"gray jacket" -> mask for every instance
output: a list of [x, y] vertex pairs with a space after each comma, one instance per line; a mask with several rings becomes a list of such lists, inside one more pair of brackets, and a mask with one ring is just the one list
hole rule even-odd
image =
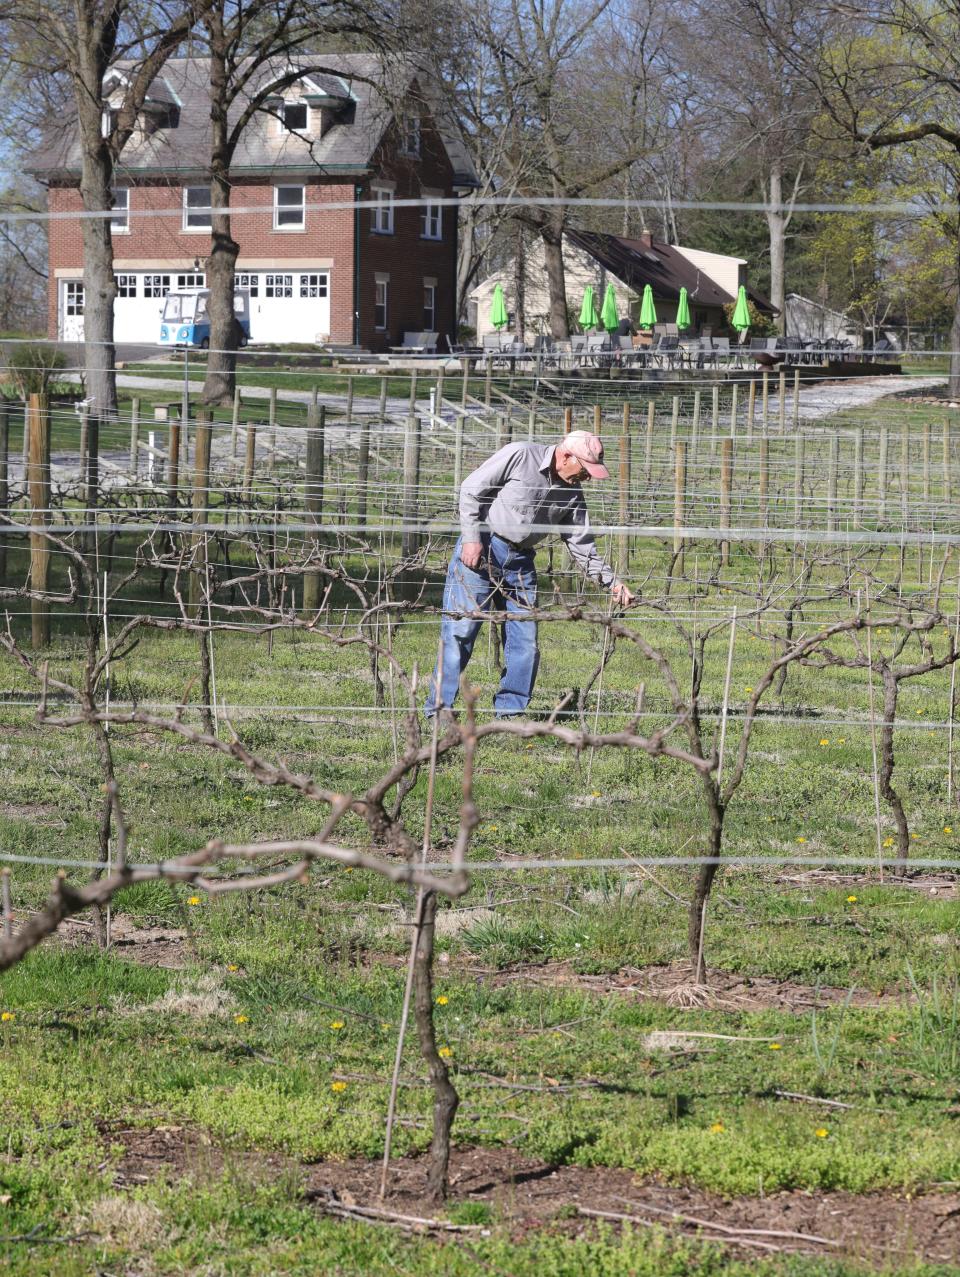
[[523, 549], [532, 548], [553, 530], [557, 530], [580, 568], [593, 579], [608, 587], [616, 580], [615, 573], [598, 552], [590, 527], [583, 491], [578, 483], [568, 484], [554, 479], [550, 473], [554, 446], [523, 442], [505, 445], [468, 476], [461, 484], [459, 500], [461, 530], [464, 542], [478, 542], [486, 529]]

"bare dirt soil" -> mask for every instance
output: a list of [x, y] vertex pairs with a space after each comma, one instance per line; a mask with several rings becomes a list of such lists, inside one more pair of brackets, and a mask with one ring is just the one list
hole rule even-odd
[[[889, 1269], [921, 1259], [937, 1264], [960, 1261], [960, 1193], [947, 1191], [914, 1196], [791, 1191], [729, 1200], [700, 1190], [645, 1181], [625, 1170], [548, 1165], [505, 1149], [463, 1148], [454, 1150], [450, 1174], [450, 1203], [487, 1203], [495, 1224], [505, 1225], [517, 1242], [536, 1229], [551, 1229], [573, 1235], [595, 1227], [596, 1211], [659, 1225], [682, 1234], [723, 1242], [747, 1253], [770, 1251], [797, 1252], [862, 1260]], [[365, 1208], [420, 1219], [420, 1228], [441, 1232], [443, 1213], [424, 1199], [426, 1164], [424, 1158], [398, 1158], [391, 1164], [388, 1196], [380, 1202], [380, 1163], [361, 1159], [303, 1166], [281, 1155], [223, 1149], [191, 1128], [174, 1126], [154, 1128], [104, 1127], [104, 1139], [118, 1151], [114, 1186], [130, 1189], [161, 1175], [177, 1180], [188, 1177], [205, 1182], [232, 1166], [264, 1179], [287, 1173], [303, 1198], [337, 1214]]]

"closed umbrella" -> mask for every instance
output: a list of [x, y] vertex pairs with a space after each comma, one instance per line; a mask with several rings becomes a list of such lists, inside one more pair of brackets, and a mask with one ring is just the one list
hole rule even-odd
[[745, 287], [741, 285], [738, 291], [738, 296], [735, 308], [732, 316], [731, 323], [739, 332], [749, 328], [751, 323]]
[[589, 285], [585, 288], [579, 319], [579, 323], [584, 330], [599, 327], [599, 320], [596, 311], [593, 287]]
[[509, 323], [509, 318], [503, 295], [502, 287], [499, 283], [495, 285], [491, 306], [490, 322], [498, 331]]
[[643, 328], [652, 328], [657, 322], [657, 318], [651, 285], [647, 284], [644, 288], [639, 319], [639, 326]]
[[678, 329], [682, 331], [691, 327], [691, 319], [688, 298], [688, 293], [686, 287], [681, 287], [680, 292], [676, 320]]
[[601, 323], [608, 333], [613, 333], [619, 326], [619, 320], [614, 289], [612, 284], [607, 283], [601, 314]]

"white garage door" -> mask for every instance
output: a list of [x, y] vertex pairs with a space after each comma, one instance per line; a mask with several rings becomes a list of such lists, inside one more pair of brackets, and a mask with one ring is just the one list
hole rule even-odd
[[330, 336], [330, 277], [328, 271], [262, 272], [258, 275], [238, 275], [238, 287], [250, 287], [251, 303], [251, 340], [255, 342], [313, 342]]

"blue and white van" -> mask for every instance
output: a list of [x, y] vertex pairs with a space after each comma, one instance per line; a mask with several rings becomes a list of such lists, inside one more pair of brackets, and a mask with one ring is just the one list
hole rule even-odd
[[[208, 311], [209, 289], [167, 293], [162, 313], [159, 341], [162, 345], [208, 349], [210, 344], [210, 323]], [[237, 290], [234, 295], [234, 314], [240, 330], [238, 334], [238, 346], [244, 347], [250, 339], [250, 296], [248, 290]]]

